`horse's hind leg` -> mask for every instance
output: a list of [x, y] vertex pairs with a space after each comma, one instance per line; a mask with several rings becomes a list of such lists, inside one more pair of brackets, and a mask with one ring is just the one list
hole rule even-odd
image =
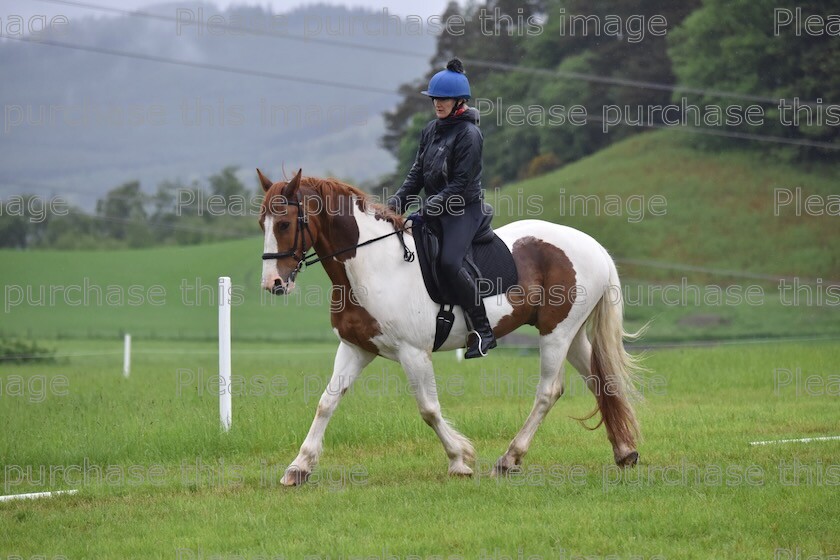
[[596, 377], [592, 374], [590, 366], [592, 357], [592, 347], [586, 333], [586, 327], [583, 325], [575, 336], [569, 349], [568, 360], [579, 373], [590, 391], [595, 392], [598, 384]]
[[[582, 326], [574, 339], [570, 348], [568, 358], [570, 362], [578, 371], [589, 389], [597, 399], [599, 391], [611, 389], [601, 386], [604, 385], [592, 371], [592, 346], [586, 334], [586, 328]], [[633, 444], [621, 441], [614, 435], [610, 425], [611, 419], [607, 414], [605, 420], [605, 425], [609, 439], [613, 448], [614, 456], [616, 463], [621, 466], [634, 466], [638, 461], [639, 455]]]
[[491, 474], [496, 475], [504, 474], [521, 463], [521, 459], [527, 452], [538, 428], [551, 408], [563, 393], [564, 387], [564, 364], [569, 346], [569, 337], [565, 330], [559, 329], [540, 338], [540, 378], [537, 388], [534, 404], [529, 415], [521, 429], [511, 442], [506, 453], [499, 458], [495, 465]]
[[375, 355], [345, 342], [341, 342], [336, 353], [333, 374], [327, 386], [320, 399], [314, 420], [296, 458], [286, 470], [283, 480], [283, 484], [289, 486], [302, 484], [310, 475], [312, 468], [316, 465], [321, 452], [324, 434], [328, 423], [341, 398], [350, 387], [359, 374], [373, 359]]
[[473, 471], [466, 463], [472, 461], [475, 455], [474, 448], [468, 439], [449, 425], [442, 415], [437, 393], [435, 376], [429, 352], [414, 348], [402, 348], [399, 354], [399, 360], [404, 369], [415, 396], [421, 417], [435, 431], [442, 443], [449, 459], [449, 474], [467, 476], [471, 475]]

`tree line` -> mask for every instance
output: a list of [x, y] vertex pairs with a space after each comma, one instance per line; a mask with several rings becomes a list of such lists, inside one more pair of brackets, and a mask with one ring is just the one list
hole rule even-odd
[[189, 245], [254, 235], [259, 232], [256, 222], [263, 193], [259, 187], [248, 190], [238, 178], [236, 166], [227, 166], [203, 183], [196, 181], [186, 184], [179, 180], [161, 182], [153, 194], [144, 193], [139, 181], [129, 181], [112, 189], [97, 201], [94, 212], [87, 212], [78, 207], [55, 203], [63, 200], [59, 196], [45, 200], [34, 195], [24, 195], [0, 201], [0, 247], [20, 249], [105, 249], [138, 248], [159, 245]]
[[[467, 22], [462, 35], [441, 34], [427, 74], [401, 87], [402, 101], [386, 115], [387, 130], [380, 143], [398, 159], [397, 171], [382, 183], [398, 188], [415, 158], [421, 127], [432, 118], [428, 99], [418, 93], [454, 55], [464, 60], [474, 98], [490, 99], [480, 117], [484, 139], [484, 185], [495, 189], [509, 181], [538, 175], [581, 158], [629, 136], [678, 121], [700, 130], [685, 137], [699, 149], [722, 150], [733, 148], [755, 150], [795, 163], [836, 157], [830, 143], [837, 140], [840, 129], [830, 116], [840, 117], [840, 97], [840, 26], [827, 17], [833, 5], [827, 1], [753, 0], [537, 0], [488, 0], [464, 6], [450, 1], [442, 20], [459, 13]], [[581, 104], [590, 118], [585, 126], [551, 123], [536, 115], [532, 122], [521, 123], [528, 108], [567, 108]], [[604, 132], [601, 110], [606, 107], [630, 108], [623, 123]], [[713, 123], [705, 111], [740, 115], [750, 105], [758, 105], [762, 123], [743, 118], [725, 118]], [[666, 25], [648, 29], [648, 34], [636, 42], [628, 25], [655, 22]], [[497, 24], [493, 33], [487, 33], [486, 14], [494, 14]], [[669, 113], [649, 115], [646, 108], [672, 106]], [[626, 24], [618, 33], [610, 33], [609, 22]], [[686, 105], [704, 113], [680, 114]], [[746, 140], [744, 135], [772, 138], [768, 141]], [[508, 111], [512, 106], [521, 107], [514, 121]], [[541, 31], [533, 34], [533, 21], [540, 21]], [[800, 21], [812, 16], [810, 27]], [[790, 106], [778, 105], [781, 98]]]

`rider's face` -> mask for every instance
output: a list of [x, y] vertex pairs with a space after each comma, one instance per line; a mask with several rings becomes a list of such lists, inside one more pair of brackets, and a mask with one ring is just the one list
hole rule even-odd
[[445, 118], [449, 116], [454, 106], [455, 106], [456, 100], [452, 98], [432, 98], [433, 103], [435, 112], [437, 118], [441, 119]]

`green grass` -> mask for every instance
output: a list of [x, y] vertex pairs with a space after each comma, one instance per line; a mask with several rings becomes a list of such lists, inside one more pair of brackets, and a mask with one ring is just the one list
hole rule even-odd
[[255, 238], [199, 246], [158, 248], [127, 251], [25, 252], [3, 251], [1, 256], [6, 264], [0, 272], [3, 289], [3, 334], [53, 338], [112, 338], [124, 331], [141, 338], [172, 339], [213, 339], [216, 335], [218, 277], [231, 276], [233, 288], [234, 337], [268, 340], [324, 339], [332, 336], [328, 321], [329, 281], [320, 265], [302, 273], [302, 289], [294, 296], [279, 298], [265, 293], [260, 287], [262, 240]]
[[[836, 412], [838, 343], [748, 345], [654, 351], [646, 359], [652, 384], [638, 409], [643, 429], [640, 466], [623, 474], [610, 466], [612, 455], [602, 428], [590, 433], [569, 417], [585, 415], [595, 403], [569, 367], [566, 393], [540, 429], [520, 474], [499, 481], [485, 476], [490, 465], [502, 453], [530, 410], [538, 358], [533, 354], [498, 350], [490, 358], [456, 364], [451, 353], [434, 355], [444, 414], [476, 444], [480, 471], [471, 479], [449, 479], [444, 451], [434, 434], [421, 420], [401, 372], [393, 363], [377, 358], [343, 400], [327, 432], [321, 463], [310, 484], [298, 489], [283, 489], [266, 473], [279, 475], [294, 457], [310, 424], [320, 391], [330, 371], [334, 344], [235, 343], [233, 369], [250, 395], [234, 396], [234, 426], [226, 436], [218, 431], [218, 398], [212, 392], [217, 363], [214, 344], [195, 342], [137, 342], [131, 378], [122, 378], [119, 343], [63, 340], [58, 343], [58, 364], [1, 365], [0, 450], [3, 494], [77, 488], [77, 495], [35, 501], [0, 503], [0, 556], [87, 558], [177, 558], [177, 549], [190, 549], [180, 557], [389, 557], [552, 557], [772, 558], [779, 547], [822, 557], [840, 552], [838, 441], [752, 447], [748, 441], [840, 434]], [[9, 380], [15, 376], [30, 380], [66, 379], [66, 395], [40, 394], [35, 385], [24, 395], [9, 395]], [[87, 483], [57, 475], [52, 483], [37, 470], [85, 465], [90, 476]], [[778, 368], [799, 369], [812, 385], [773, 386]], [[205, 385], [178, 375], [204, 373]], [[15, 468], [30, 469], [34, 476], [19, 478]], [[797, 460], [798, 480], [788, 469]]]

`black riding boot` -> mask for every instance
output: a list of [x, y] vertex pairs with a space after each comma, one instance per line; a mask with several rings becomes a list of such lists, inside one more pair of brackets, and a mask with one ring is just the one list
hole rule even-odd
[[470, 308], [466, 308], [465, 312], [470, 322], [475, 335], [465, 355], [466, 359], [486, 356], [489, 350], [497, 346], [495, 337], [486, 315], [486, 310], [482, 302], [480, 305]]
[[460, 303], [464, 309], [468, 324], [475, 335], [466, 353], [465, 358], [474, 358], [486, 356], [488, 351], [497, 346], [495, 337], [486, 315], [486, 310], [478, 292], [474, 278], [466, 268], [462, 268], [459, 272], [457, 280]]

